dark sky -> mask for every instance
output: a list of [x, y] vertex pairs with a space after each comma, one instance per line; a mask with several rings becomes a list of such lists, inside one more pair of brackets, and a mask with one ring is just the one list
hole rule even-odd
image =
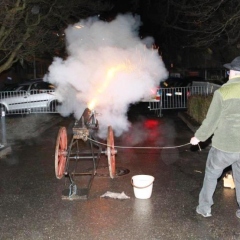
[[121, 12], [125, 12], [130, 10], [130, 1], [124, 0], [117, 0], [113, 1], [110, 2], [113, 2], [115, 6], [114, 9], [117, 13], [117, 11]]

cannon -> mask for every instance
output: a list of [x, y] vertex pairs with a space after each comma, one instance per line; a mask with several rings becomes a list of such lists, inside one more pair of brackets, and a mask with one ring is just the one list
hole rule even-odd
[[[55, 174], [57, 179], [68, 178], [70, 183], [69, 188], [63, 191], [62, 198], [71, 200], [78, 199], [87, 199], [89, 194], [93, 178], [96, 174], [99, 160], [102, 154], [106, 154], [108, 161], [108, 169], [110, 178], [114, 178], [116, 174], [115, 157], [117, 152], [114, 146], [114, 136], [112, 127], [108, 125], [107, 144], [100, 143], [97, 139], [97, 132], [99, 128], [98, 120], [96, 118], [96, 112], [86, 107], [80, 119], [75, 121], [72, 131], [72, 136], [68, 146], [68, 135], [66, 127], [60, 127], [56, 140], [55, 155]], [[80, 188], [76, 183], [76, 179], [81, 176], [84, 177], [89, 176], [85, 188]], [[84, 161], [90, 162], [91, 167], [84, 170], [80, 167], [80, 173], [79, 170], [79, 164]], [[105, 145], [105, 149], [101, 148]]]

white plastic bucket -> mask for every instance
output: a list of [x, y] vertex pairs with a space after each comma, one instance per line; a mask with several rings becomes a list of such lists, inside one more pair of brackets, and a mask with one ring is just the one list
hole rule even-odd
[[151, 197], [152, 193], [153, 184], [154, 180], [154, 177], [149, 175], [137, 175], [132, 177], [132, 184], [134, 192], [135, 197], [139, 199], [147, 199]]

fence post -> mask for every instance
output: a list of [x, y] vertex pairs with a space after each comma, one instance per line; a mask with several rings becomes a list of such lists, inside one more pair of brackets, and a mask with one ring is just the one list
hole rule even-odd
[[163, 116], [162, 113], [162, 101], [163, 93], [163, 89], [159, 89], [159, 94], [160, 96], [158, 106], [158, 117], [162, 117]]
[[158, 117], [162, 117], [163, 116], [162, 113], [162, 94], [161, 97], [159, 101], [159, 110]]
[[2, 106], [1, 109], [1, 120], [2, 136], [2, 143], [0, 143], [4, 146], [8, 145], [7, 144], [6, 135], [6, 127], [5, 116], [6, 112], [5, 114], [5, 110]]

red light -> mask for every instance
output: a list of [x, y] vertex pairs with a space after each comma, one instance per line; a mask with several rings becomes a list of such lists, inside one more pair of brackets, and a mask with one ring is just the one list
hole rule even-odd
[[152, 129], [152, 128], [156, 128], [158, 125], [158, 121], [156, 120], [146, 120], [144, 123], [145, 128]]

